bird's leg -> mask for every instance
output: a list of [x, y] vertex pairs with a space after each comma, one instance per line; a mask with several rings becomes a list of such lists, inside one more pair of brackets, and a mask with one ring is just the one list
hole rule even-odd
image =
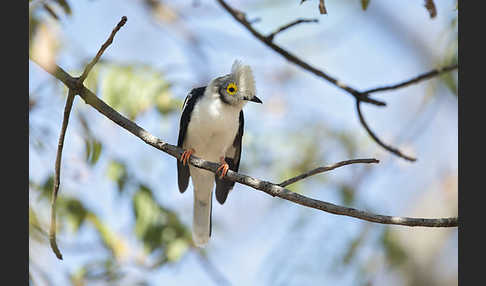
[[187, 163], [187, 161], [190, 157], [195, 151], [195, 150], [191, 148], [186, 150], [182, 153], [180, 160], [183, 164], [184, 165], [188, 164]]
[[229, 168], [229, 166], [225, 160], [225, 157], [220, 157], [220, 161], [221, 165], [217, 170], [217, 172], [221, 170], [221, 173], [219, 177], [221, 179], [225, 176]]

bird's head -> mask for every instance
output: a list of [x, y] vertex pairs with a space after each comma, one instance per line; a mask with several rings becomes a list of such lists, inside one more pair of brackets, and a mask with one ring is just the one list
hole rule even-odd
[[250, 66], [241, 64], [241, 61], [235, 60], [232, 66], [231, 73], [214, 79], [210, 84], [211, 87], [224, 103], [236, 106], [244, 106], [249, 101], [259, 103], [263, 103], [256, 95], [255, 81]]

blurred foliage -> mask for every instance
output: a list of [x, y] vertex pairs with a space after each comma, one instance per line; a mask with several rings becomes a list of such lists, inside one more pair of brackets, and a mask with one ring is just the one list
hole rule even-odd
[[92, 165], [96, 164], [98, 160], [102, 150], [102, 144], [99, 140], [95, 139], [91, 139], [90, 141], [89, 139], [85, 141], [85, 153], [87, 162]]
[[106, 72], [104, 79], [101, 85], [101, 93], [107, 104], [108, 104], [116, 110], [125, 114], [132, 120], [145, 111], [154, 104], [158, 111], [164, 115], [179, 109], [182, 103], [180, 100], [173, 98], [169, 90], [170, 84], [165, 79], [163, 74], [148, 66], [142, 65], [137, 66], [129, 65], [110, 65]]
[[370, 0], [361, 0], [361, 5], [363, 10], [366, 10], [368, 7]]
[[385, 251], [386, 257], [391, 266], [395, 267], [399, 266], [405, 262], [407, 258], [407, 254], [401, 245], [397, 240], [392, 234], [389, 227], [386, 227], [381, 236], [381, 242]]
[[[458, 18], [456, 15], [451, 21], [450, 28], [446, 32], [449, 37], [447, 45], [446, 43], [446, 48], [441, 65], [445, 66], [459, 63], [458, 62]], [[449, 73], [442, 74], [440, 78], [453, 94], [457, 97], [458, 95], [458, 80], [457, 73]]]
[[128, 179], [128, 174], [126, 164], [118, 160], [111, 160], [108, 165], [106, 173], [109, 179], [115, 182], [116, 182], [118, 188], [118, 192], [120, 195], [123, 191], [125, 186]]
[[151, 253], [159, 249], [163, 251], [159, 256], [157, 264], [168, 262], [173, 262], [179, 260], [189, 248], [192, 243], [191, 233], [185, 225], [180, 222], [176, 213], [158, 204], [153, 196], [152, 191], [146, 186], [140, 184], [138, 189], [133, 196], [133, 209], [136, 221], [135, 226], [135, 232], [138, 238], [143, 242], [145, 251]]

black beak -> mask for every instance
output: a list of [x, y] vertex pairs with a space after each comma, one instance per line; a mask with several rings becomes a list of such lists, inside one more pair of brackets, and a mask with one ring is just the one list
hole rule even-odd
[[250, 99], [248, 100], [254, 102], [259, 103], [263, 103], [258, 97], [254, 96]]

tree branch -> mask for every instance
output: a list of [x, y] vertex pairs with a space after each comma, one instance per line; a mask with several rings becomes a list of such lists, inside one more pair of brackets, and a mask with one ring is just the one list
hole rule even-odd
[[294, 21], [279, 28], [275, 31], [268, 35], [267, 38], [271, 41], [273, 41], [274, 37], [279, 33], [289, 28], [302, 23], [317, 23], [318, 21], [318, 19], [305, 19], [301, 18]]
[[[458, 217], [432, 219], [400, 217], [379, 215], [368, 212], [342, 206], [314, 199], [295, 193], [276, 184], [255, 178], [228, 170], [225, 178], [264, 192], [272, 196], [277, 197], [305, 206], [326, 212], [353, 217], [363, 220], [378, 223], [411, 226], [438, 227], [458, 227]], [[161, 140], [151, 134], [110, 107], [87, 88], [83, 86], [79, 94], [85, 102], [93, 107], [108, 118], [120, 126], [136, 136], [146, 143], [178, 159], [184, 150]], [[204, 160], [192, 155], [189, 160], [191, 165], [216, 173], [220, 164]], [[49, 70], [43, 67], [48, 72], [52, 75], [63, 74], [59, 79], [69, 76], [62, 73], [60, 68], [56, 69], [57, 72], [49, 72]], [[74, 82], [67, 79], [67, 83]], [[68, 86], [68, 88], [73, 88], [73, 86]]]
[[415, 77], [397, 84], [389, 85], [371, 89], [362, 92], [367, 94], [386, 91], [388, 90], [392, 90], [404, 87], [413, 84], [415, 84], [421, 81], [426, 80], [439, 75], [453, 70], [458, 69], [458, 64], [454, 64], [452, 65], [435, 69], [425, 73], [419, 75]]
[[356, 102], [356, 107], [360, 122], [370, 136], [371, 136], [374, 141], [385, 149], [396, 155], [405, 159], [412, 162], [416, 161], [416, 158], [403, 154], [401, 151], [393, 147], [382, 142], [374, 133], [369, 127], [364, 118], [361, 111], [360, 106], [360, 102], [358, 99]]
[[[416, 159], [403, 154], [400, 151], [393, 147], [385, 144], [372, 132], [364, 120], [360, 112], [359, 106], [360, 102], [364, 102], [371, 103], [378, 106], [386, 106], [385, 102], [370, 98], [369, 93], [400, 88], [435, 76], [441, 73], [452, 70], [457, 67], [457, 65], [440, 69], [434, 70], [407, 81], [399, 84], [372, 89], [365, 91], [359, 91], [345, 84], [337, 79], [305, 62], [279, 46], [273, 43], [273, 39], [272, 34], [266, 37], [254, 29], [251, 24], [246, 18], [245, 14], [230, 6], [223, 0], [217, 0], [220, 5], [238, 22], [244, 26], [252, 35], [289, 61], [302, 68], [322, 78], [336, 86], [344, 90], [355, 97], [358, 108], [358, 114], [360, 117], [360, 122], [372, 138], [376, 143], [392, 153], [410, 161], [415, 161]], [[427, 5], [432, 5], [434, 11], [435, 9], [434, 1], [426, 1]], [[302, 4], [305, 0], [300, 2]]]
[[123, 25], [125, 25], [127, 18], [126, 16], [123, 16], [120, 21], [114, 29], [109, 37], [102, 46], [96, 55], [92, 60], [85, 68], [85, 69], [79, 79], [79, 80], [82, 84], [86, 78], [91, 70], [98, 61], [99, 59], [106, 49], [113, 41], [115, 35]]
[[[51, 204], [52, 209], [51, 213], [50, 244], [57, 257], [62, 260], [62, 256], [56, 244], [55, 204], [60, 184], [60, 171], [63, 143], [75, 94], [80, 95], [86, 103], [90, 105], [102, 114], [146, 143], [178, 159], [182, 154], [184, 150], [168, 143], [162, 141], [122, 115], [109, 106], [83, 85], [83, 81], [101, 56], [104, 51], [112, 41], [115, 34], [127, 20], [124, 16], [93, 60], [85, 69], [82, 76], [78, 78], [74, 78], [58, 66], [53, 70], [44, 66], [30, 56], [29, 58], [50, 74], [64, 83], [69, 89], [59, 141], [55, 167], [55, 173], [54, 186]], [[313, 199], [293, 192], [283, 187], [309, 176], [345, 165], [356, 163], [374, 163], [379, 161], [374, 159], [358, 159], [340, 162], [330, 166], [318, 168], [283, 182], [279, 185], [244, 175], [228, 170], [225, 179], [243, 184], [277, 197], [308, 207], [335, 214], [348, 216], [376, 223], [412, 226], [437, 227], [458, 227], [458, 217], [431, 219], [388, 216], [380, 215]], [[206, 161], [193, 155], [188, 159], [191, 165], [216, 173], [219, 167], [218, 163]], [[369, 129], [362, 116], [359, 105], [362, 100], [357, 97], [357, 109], [361, 122], [372, 137], [386, 149], [408, 159], [415, 159], [403, 155], [399, 151], [384, 144]], [[223, 1], [217, 0], [225, 5]]]
[[223, 0], [217, 0], [224, 9], [229, 12], [232, 17], [241, 24], [258, 39], [272, 49], [289, 61], [314, 74], [324, 79], [339, 88], [344, 90], [356, 98], [368, 103], [370, 103], [379, 106], [386, 106], [385, 102], [370, 98], [365, 94], [349, 86], [319, 69], [312, 66], [274, 43], [265, 36], [255, 30], [246, 18], [245, 14], [231, 7]]
[[51, 221], [49, 233], [49, 239], [51, 247], [56, 255], [58, 259], [62, 260], [62, 255], [57, 245], [56, 240], [56, 202], [60, 184], [60, 176], [62, 153], [65, 135], [67, 128], [70, 114], [75, 96], [74, 92], [70, 88], [68, 95], [65, 106], [63, 120], [60, 134], [58, 144], [58, 146], [55, 164], [55, 174], [54, 179], [53, 190], [51, 200]]
[[355, 159], [351, 160], [348, 160], [339, 162], [329, 166], [319, 167], [292, 178], [286, 180], [279, 184], [278, 185], [282, 187], [285, 187], [289, 185], [297, 182], [310, 176], [321, 173], [329, 171], [343, 166], [352, 164], [361, 163], [379, 163], [379, 160], [375, 159]]
[[112, 42], [115, 35], [118, 31], [127, 21], [127, 17], [124, 15], [112, 32], [110, 36], [100, 49], [94, 58], [86, 67], [82, 75], [78, 78], [74, 78], [67, 74], [63, 69], [56, 65], [56, 68], [52, 74], [66, 85], [69, 89], [68, 96], [64, 111], [64, 115], [58, 146], [55, 165], [55, 173], [53, 190], [51, 202], [51, 222], [49, 234], [49, 239], [51, 247], [56, 255], [58, 259], [62, 260], [62, 255], [57, 245], [56, 238], [56, 203], [60, 182], [60, 175], [62, 152], [65, 134], [67, 127], [75, 95], [80, 93], [80, 91], [84, 88], [83, 83], [86, 78], [93, 67], [98, 61], [101, 56], [106, 49]]

